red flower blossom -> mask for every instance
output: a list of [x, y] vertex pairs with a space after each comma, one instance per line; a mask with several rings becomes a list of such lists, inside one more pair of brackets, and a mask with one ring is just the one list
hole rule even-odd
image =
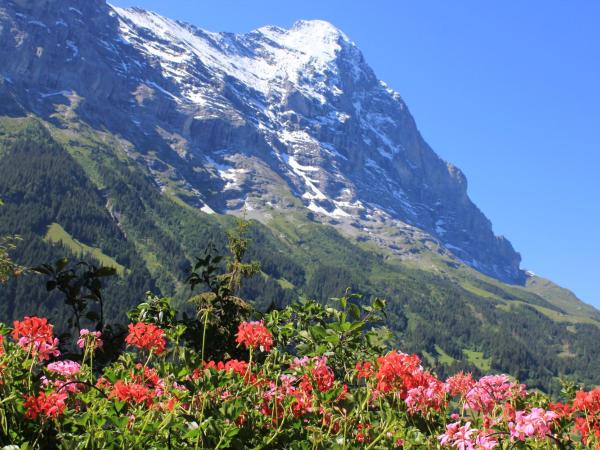
[[[590, 440], [600, 442], [600, 425], [597, 420], [592, 417], [584, 418], [586, 417], [577, 417], [575, 420], [575, 430], [580, 433], [583, 444], [587, 445], [591, 444]], [[600, 443], [596, 443], [594, 447], [595, 450], [600, 449]]]
[[154, 324], [148, 324], [141, 322], [134, 324], [129, 324], [128, 329], [129, 329], [129, 333], [125, 340], [128, 345], [151, 351], [156, 354], [160, 354], [165, 350], [166, 344], [165, 335], [164, 331]]
[[327, 365], [327, 357], [322, 357], [317, 360], [315, 365], [311, 371], [312, 377], [316, 385], [318, 390], [322, 392], [328, 392], [333, 386], [335, 377], [333, 372]]
[[590, 391], [578, 391], [573, 402], [573, 412], [578, 411], [583, 413], [584, 417], [577, 417], [575, 420], [575, 430], [581, 434], [582, 442], [589, 446], [594, 442], [594, 449], [600, 449], [600, 388], [596, 388]]
[[190, 378], [193, 380], [199, 380], [203, 375], [203, 371], [207, 369], [211, 369], [222, 372], [233, 372], [244, 378], [246, 382], [252, 383], [256, 381], [256, 375], [249, 371], [249, 366], [247, 362], [235, 359], [231, 359], [226, 362], [221, 361], [217, 362], [211, 360], [203, 363], [203, 367], [194, 369]]
[[[165, 391], [165, 383], [163, 379], [161, 379], [157, 371], [153, 369], [138, 363], [135, 367], [135, 371], [131, 372], [131, 383], [142, 385], [151, 390], [154, 397], [158, 397], [164, 395]], [[136, 373], [137, 370], [141, 373]]]
[[454, 375], [446, 380], [446, 384], [448, 392], [452, 396], [457, 396], [464, 397], [471, 389], [474, 386], [475, 382], [471, 374], [469, 373], [459, 372]]
[[379, 368], [376, 374], [377, 381], [377, 391], [384, 393], [391, 392], [395, 392], [399, 394], [400, 398], [405, 399], [408, 391], [413, 388], [418, 387], [423, 375], [423, 370], [420, 359], [417, 355], [410, 355], [394, 351], [378, 359]]
[[348, 388], [347, 384], [344, 383], [342, 386], [342, 389], [340, 393], [336, 399], [338, 401], [343, 401], [347, 396], [348, 392]]
[[243, 322], [239, 324], [238, 331], [236, 337], [236, 341], [238, 344], [242, 344], [248, 349], [260, 349], [263, 351], [269, 352], [271, 347], [273, 344], [273, 337], [269, 330], [264, 325], [263, 321], [257, 321], [253, 322]]
[[588, 414], [596, 414], [600, 413], [600, 388], [596, 388], [590, 391], [579, 391], [576, 393], [576, 397], [573, 403], [573, 407], [577, 410], [584, 412]]
[[363, 363], [357, 362], [355, 366], [356, 374], [357, 378], [362, 379], [360, 378], [368, 379], [374, 376], [376, 372], [375, 371], [371, 362], [368, 361]]
[[23, 321], [14, 321], [14, 328], [12, 334], [13, 338], [21, 348], [30, 353], [32, 357], [37, 357], [40, 361], [49, 360], [51, 356], [59, 356], [58, 343], [58, 339], [53, 336], [53, 326], [49, 324], [47, 318], [34, 317], [25, 317]]
[[564, 404], [560, 402], [553, 403], [549, 402], [548, 405], [548, 409], [558, 414], [559, 418], [567, 417], [571, 417], [575, 410], [571, 404], [567, 403]]
[[369, 436], [372, 426], [373, 425], [369, 424], [358, 423], [356, 427], [357, 429], [357, 433], [355, 438], [357, 442], [362, 443], [368, 442], [370, 440]]
[[236, 373], [241, 376], [244, 376], [248, 371], [248, 362], [235, 359], [231, 359], [226, 362], [218, 361], [220, 362], [210, 361], [204, 363], [204, 368], [213, 369], [220, 371], [224, 371], [228, 372], [231, 371]]
[[24, 406], [26, 410], [26, 416], [28, 419], [35, 420], [40, 416], [44, 418], [56, 418], [64, 413], [66, 406], [65, 402], [69, 394], [62, 392], [54, 392], [47, 394], [43, 392], [39, 392], [38, 396], [26, 396]]
[[148, 407], [152, 407], [154, 396], [154, 392], [150, 389], [141, 383], [129, 382], [118, 380], [114, 385], [112, 390], [109, 394], [110, 398], [116, 397], [118, 400], [127, 402], [133, 404], [144, 404]]

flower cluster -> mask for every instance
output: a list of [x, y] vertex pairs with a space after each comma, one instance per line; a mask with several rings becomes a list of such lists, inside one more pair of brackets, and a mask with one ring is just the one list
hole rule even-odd
[[507, 375], [491, 375], [481, 378], [466, 394], [466, 405], [471, 409], [478, 412], [489, 413], [499, 404], [520, 397], [524, 397], [526, 393], [524, 385], [513, 383]]
[[535, 436], [543, 439], [551, 434], [551, 428], [554, 422], [558, 418], [558, 414], [552, 411], [547, 411], [542, 408], [532, 408], [531, 412], [527, 413], [524, 411], [517, 411], [515, 414], [515, 421], [509, 423], [510, 435], [517, 440], [524, 441], [527, 437], [531, 437]]
[[166, 343], [165, 334], [163, 330], [154, 324], [148, 324], [141, 322], [134, 324], [129, 324], [128, 328], [129, 332], [125, 340], [128, 345], [153, 352], [154, 354], [159, 355], [166, 349]]
[[460, 372], [446, 379], [446, 389], [448, 393], [452, 396], [456, 396], [464, 398], [471, 390], [475, 386], [475, 381], [470, 373]]
[[263, 349], [266, 353], [256, 360], [229, 359], [204, 361], [194, 351], [166, 352], [166, 332], [154, 324], [138, 323], [130, 325], [126, 343], [150, 353], [127, 352], [101, 369], [92, 366], [94, 359], [84, 356], [101, 348], [101, 336], [98, 332], [80, 331], [80, 359], [48, 361], [58, 344], [52, 333], [52, 327], [45, 319], [28, 317], [15, 323], [13, 337], [22, 351], [10, 345], [3, 351], [14, 352], [14, 359], [3, 354], [2, 363], [11, 381], [0, 385], [3, 418], [15, 432], [19, 446], [40, 436], [66, 445], [78, 436], [104, 440], [94, 443], [96, 448], [108, 447], [115, 441], [128, 448], [305, 448], [308, 441], [320, 448], [450, 448], [464, 450], [500, 450], [512, 448], [563, 448], [600, 450], [600, 388], [577, 392], [574, 399], [554, 404], [539, 393], [530, 393], [507, 375], [489, 375], [476, 379], [471, 374], [460, 372], [444, 380], [426, 370], [418, 356], [395, 351], [376, 357], [365, 352], [350, 360], [336, 358], [335, 352], [310, 351], [290, 355], [283, 344], [271, 352], [277, 341], [264, 322], [245, 322], [240, 325], [236, 342], [248, 349]]
[[273, 343], [273, 336], [265, 326], [263, 321], [256, 321], [254, 322], [244, 322], [240, 323], [236, 336], [236, 342], [240, 345], [244, 345], [246, 349], [259, 349], [266, 352], [269, 352]]
[[63, 414], [66, 408], [66, 401], [68, 394], [64, 392], [52, 392], [50, 393], [41, 392], [36, 396], [31, 395], [25, 397], [24, 407], [26, 411], [25, 415], [28, 419], [35, 420], [40, 417], [46, 419], [54, 419]]
[[101, 338], [102, 334], [100, 331], [91, 331], [87, 329], [80, 329], [80, 336], [77, 342], [78, 348], [84, 349], [87, 345], [91, 350], [95, 350], [103, 348], [103, 342]]
[[400, 398], [404, 399], [408, 396], [408, 391], [419, 386], [424, 371], [419, 358], [417, 355], [409, 355], [401, 352], [393, 351], [382, 357], [378, 357], [378, 369], [375, 375], [377, 382], [377, 391], [383, 393], [387, 393], [391, 392], [397, 394]]
[[462, 450], [489, 450], [493, 449], [497, 446], [498, 441], [486, 433], [475, 428], [471, 428], [471, 422], [466, 422], [463, 426], [459, 421], [446, 426], [446, 432], [439, 437], [440, 445], [447, 447], [453, 447]]
[[81, 368], [80, 364], [76, 362], [69, 360], [60, 361], [51, 363], [47, 366], [48, 371], [61, 375], [66, 378], [72, 378], [80, 372]]
[[50, 386], [54, 386], [58, 392], [65, 390], [69, 392], [75, 392], [81, 388], [81, 384], [76, 382], [76, 378], [79, 374], [81, 370], [81, 365], [75, 361], [67, 360], [59, 361], [48, 364], [46, 368], [49, 373], [50, 379], [44, 375], [41, 379], [42, 384], [46, 387]]
[[577, 392], [570, 413], [572, 415], [579, 413], [575, 420], [575, 428], [581, 434], [583, 442], [586, 444], [594, 443], [594, 449], [600, 449], [600, 387], [587, 392], [582, 391]]
[[53, 336], [53, 326], [49, 324], [47, 318], [31, 317], [25, 317], [23, 321], [15, 321], [12, 336], [17, 342], [18, 345], [33, 356], [39, 359], [39, 361], [44, 361], [49, 360], [52, 356], [56, 357], [60, 355], [58, 348], [58, 339]]
[[[249, 367], [248, 363], [244, 361], [240, 361], [236, 359], [231, 359], [226, 362], [220, 361], [217, 362], [213, 361], [206, 362], [204, 365], [204, 369], [213, 369], [219, 371], [232, 372], [236, 373], [241, 376], [245, 376], [248, 372]], [[196, 374], [195, 379], [199, 378], [200, 371], [197, 368], [194, 373]]]
[[447, 401], [447, 389], [446, 384], [429, 374], [425, 373], [421, 382], [418, 386], [408, 390], [405, 401], [409, 412], [413, 414], [417, 412], [426, 413], [431, 410], [438, 411], [446, 407]]

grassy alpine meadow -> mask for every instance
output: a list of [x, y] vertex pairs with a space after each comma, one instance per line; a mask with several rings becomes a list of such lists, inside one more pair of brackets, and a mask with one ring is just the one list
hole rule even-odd
[[194, 264], [187, 281], [194, 296], [184, 305], [148, 293], [145, 300], [128, 313], [129, 325], [104, 323], [103, 278], [114, 275], [117, 270], [81, 262], [71, 266], [67, 259], [33, 268], [16, 267], [5, 252], [1, 259], [7, 277], [30, 271], [46, 276], [46, 290], [63, 293], [69, 329], [58, 332], [47, 318], [32, 315], [0, 327], [0, 444], [3, 449], [355, 449], [433, 449], [437, 448], [478, 449], [600, 449], [600, 388], [588, 391], [565, 381], [560, 403], [504, 374], [490, 374], [477, 379], [462, 371], [443, 380], [424, 367], [419, 357], [389, 346], [393, 336], [384, 326], [386, 301], [377, 298], [369, 302], [350, 292], [325, 304], [304, 299], [260, 313], [236, 295], [244, 278], [260, 273], [259, 263], [243, 261], [249, 242], [245, 236], [249, 223], [241, 220], [237, 229], [229, 233], [229, 258], [215, 256], [212, 248]]

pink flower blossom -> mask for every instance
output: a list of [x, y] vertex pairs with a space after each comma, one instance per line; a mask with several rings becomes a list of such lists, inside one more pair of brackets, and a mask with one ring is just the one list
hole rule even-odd
[[471, 422], [467, 422], [465, 425], [461, 426], [459, 421], [446, 426], [446, 432], [438, 438], [442, 446], [451, 446], [459, 449], [460, 450], [475, 450], [473, 435], [478, 430], [474, 429], [471, 429]]
[[491, 413], [496, 406], [504, 401], [520, 397], [526, 396], [524, 385], [513, 383], [507, 375], [490, 375], [481, 378], [469, 391], [466, 396], [466, 406], [471, 409], [478, 412]]
[[295, 369], [307, 365], [311, 360], [312, 359], [307, 356], [305, 356], [301, 358], [296, 357], [294, 358], [292, 363], [290, 366], [291, 369]]
[[480, 430], [471, 427], [471, 422], [466, 422], [465, 425], [461, 426], [459, 421], [446, 426], [446, 433], [438, 437], [438, 439], [443, 447], [452, 447], [461, 450], [491, 450], [498, 445], [497, 441], [489, 436], [479, 432]]
[[77, 342], [78, 347], [83, 349], [87, 342], [89, 346], [90, 346], [92, 350], [95, 350], [103, 347], [103, 342], [101, 339], [102, 333], [99, 331], [90, 331], [87, 329], [81, 329], [80, 332], [80, 337]]
[[523, 441], [528, 437], [536, 436], [543, 439], [552, 433], [550, 428], [554, 420], [558, 419], [558, 414], [551, 411], [547, 411], [542, 408], [533, 408], [530, 414], [526, 414], [525, 411], [517, 411], [516, 414], [515, 421], [509, 423], [509, 427], [512, 438]]
[[407, 394], [405, 401], [409, 412], [413, 414], [417, 412], [426, 413], [430, 408], [438, 412], [446, 403], [446, 385], [433, 376], [425, 372], [423, 382], [420, 386], [410, 389]]
[[498, 441], [489, 436], [482, 434], [481, 434], [477, 436], [476, 441], [476, 447], [474, 447], [478, 450], [491, 450], [495, 448], [498, 444]]
[[47, 369], [51, 372], [56, 373], [65, 377], [66, 378], [71, 378], [80, 372], [81, 368], [80, 364], [74, 361], [68, 360], [64, 360], [48, 364]]

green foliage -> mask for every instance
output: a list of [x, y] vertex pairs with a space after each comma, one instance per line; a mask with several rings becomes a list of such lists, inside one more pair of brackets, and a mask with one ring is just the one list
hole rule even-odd
[[[16, 249], [16, 242], [20, 239], [16, 236], [12, 237], [0, 237], [0, 285], [6, 283], [11, 276], [17, 276], [22, 273], [23, 269], [13, 262], [12, 258], [10, 256], [10, 252]], [[4, 205], [3, 201], [0, 198], [0, 207]]]
[[20, 239], [16, 237], [0, 237], [0, 285], [7, 283], [7, 282], [11, 276], [18, 276], [25, 270], [15, 263], [10, 256], [10, 252], [16, 250], [16, 242]]
[[274, 309], [264, 316], [265, 323], [274, 335], [276, 340], [289, 352], [300, 357], [326, 356], [329, 364], [337, 374], [350, 373], [352, 361], [370, 359], [383, 352], [390, 342], [391, 335], [388, 329], [382, 326], [385, 318], [384, 310], [386, 302], [378, 298], [370, 305], [360, 305], [361, 296], [347, 291], [345, 297], [333, 298], [331, 306], [325, 306], [313, 301], [302, 301], [296, 302], [280, 310]]
[[[187, 280], [192, 291], [201, 283], [207, 290], [193, 297], [188, 301], [195, 307], [195, 319], [186, 319], [186, 325], [191, 331], [187, 337], [201, 349], [202, 360], [208, 353], [212, 356], [218, 354], [231, 356], [238, 353], [231, 345], [236, 328], [235, 324], [246, 318], [251, 309], [248, 303], [235, 295], [240, 288], [243, 279], [251, 277], [260, 271], [260, 265], [256, 262], [247, 263], [243, 260], [250, 242], [247, 236], [249, 221], [239, 220], [236, 228], [227, 233], [229, 254], [226, 265], [226, 271], [222, 271], [220, 264], [224, 258], [218, 255], [214, 256], [210, 253], [216, 251], [211, 245], [203, 258], [198, 258]], [[201, 329], [201, 341], [195, 339]]]
[[[42, 124], [29, 120], [25, 124], [21, 123], [16, 133], [3, 129], [0, 121], [0, 191], [4, 204], [0, 212], [0, 236], [19, 235], [22, 239], [16, 249], [11, 249], [10, 255], [14, 263], [20, 266], [30, 267], [44, 261], [56, 261], [66, 256], [76, 259], [80, 256], [61, 244], [54, 244], [44, 239], [49, 226], [55, 223], [63, 225], [65, 231], [79, 242], [98, 249], [105, 255], [110, 255], [129, 270], [121, 278], [112, 280], [106, 286], [107, 301], [104, 314], [113, 319], [120, 317], [149, 290], [156, 290], [156, 286], [135, 248], [126, 238], [106, 208], [106, 199], [87, 178], [83, 170], [64, 148], [57, 144]], [[16, 319], [35, 311], [51, 318], [61, 332], [69, 329], [68, 317], [62, 310], [63, 299], [56, 293], [48, 294], [34, 274], [26, 273], [17, 280], [9, 280], [5, 288], [0, 289], [0, 317], [6, 320]], [[99, 266], [100, 262], [88, 257], [88, 263]]]
[[[46, 289], [49, 293], [55, 289], [63, 294], [65, 304], [72, 310], [72, 316], [67, 322], [77, 333], [82, 327], [84, 318], [88, 323], [94, 324], [97, 330], [103, 330], [105, 325], [104, 308], [104, 299], [102, 293], [102, 279], [116, 275], [116, 268], [98, 266], [82, 261], [70, 266], [68, 258], [62, 258], [53, 265], [45, 264], [32, 268], [31, 271], [47, 276]], [[89, 308], [94, 305], [98, 308]]]
[[128, 316], [131, 322], [136, 322], [153, 323], [163, 328], [169, 328], [174, 326], [176, 323], [177, 310], [172, 305], [174, 299], [164, 297], [162, 298], [147, 291], [145, 300], [128, 312]]

